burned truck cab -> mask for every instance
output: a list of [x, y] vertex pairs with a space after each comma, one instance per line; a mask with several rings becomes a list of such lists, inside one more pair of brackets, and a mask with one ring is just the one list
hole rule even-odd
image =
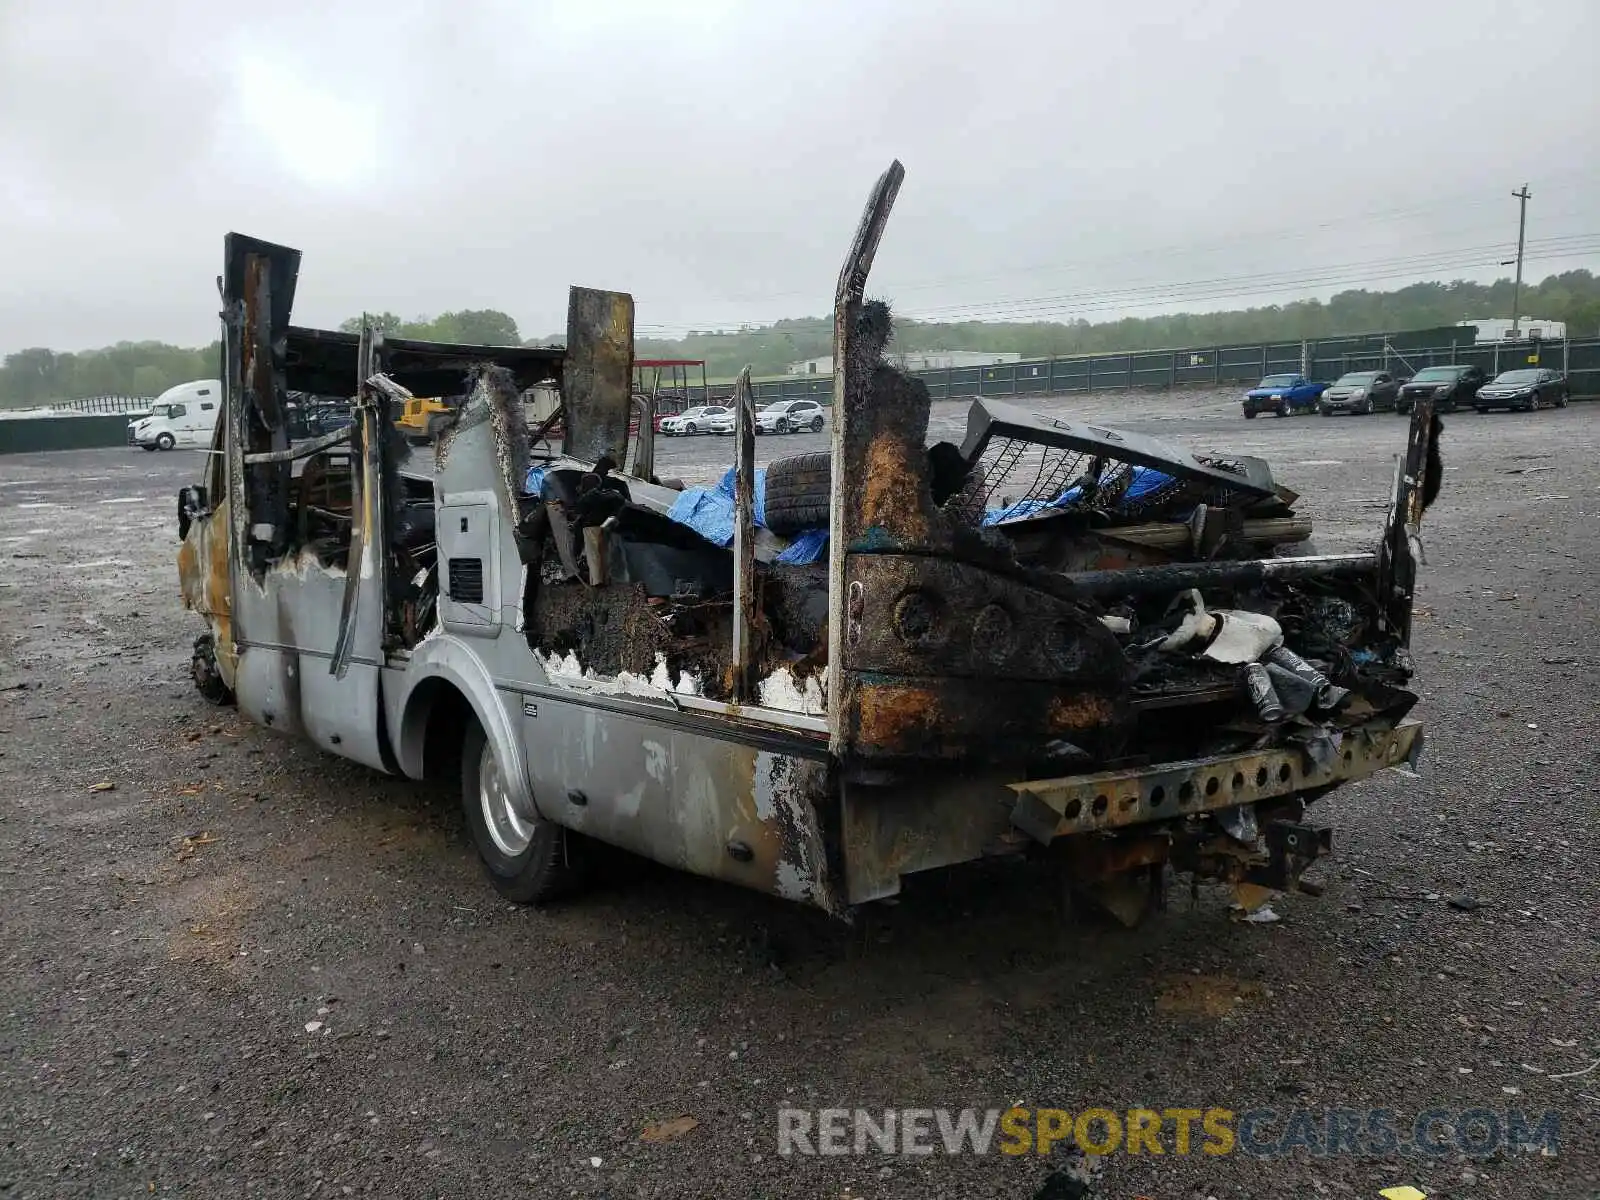
[[[988, 399], [973, 402], [963, 442], [928, 444], [929, 393], [886, 361], [893, 317], [864, 290], [903, 173], [896, 163], [874, 188], [836, 290], [832, 452], [756, 465], [754, 403], [747, 370], [735, 387], [734, 463], [720, 484], [685, 488], [655, 475], [651, 412], [631, 393], [633, 302], [622, 294], [572, 288], [565, 348], [457, 347], [301, 329], [289, 325], [297, 252], [230, 237], [225, 291], [226, 410], [213, 482], [182, 502], [180, 568], [186, 603], [208, 621], [196, 653], [196, 680], [210, 699], [235, 701], [249, 718], [387, 772], [451, 780], [491, 882], [511, 900], [542, 902], [582, 883], [588, 848], [608, 842], [673, 866], [845, 915], [897, 892], [908, 875], [994, 855], [1058, 862], [1076, 892], [1129, 919], [1141, 914], [1171, 869], [1236, 885], [1246, 902], [1285, 887], [1331, 846], [1307, 806], [1339, 784], [1413, 762], [1421, 748], [1408, 655], [1418, 524], [1438, 484], [1437, 417], [1418, 405], [1387, 524], [1366, 553], [1313, 555], [1295, 497], [1257, 458], [1189, 452], [1125, 430], [1086, 425]], [[280, 417], [289, 390], [352, 399], [352, 425], [312, 439], [292, 438]], [[424, 445], [394, 424], [417, 395], [450, 398]]]

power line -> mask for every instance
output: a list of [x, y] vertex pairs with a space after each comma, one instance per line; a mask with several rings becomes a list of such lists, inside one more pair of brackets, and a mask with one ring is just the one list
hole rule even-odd
[[[1039, 314], [1060, 309], [1072, 310], [1084, 303], [1092, 303], [1096, 309], [1125, 304], [1209, 299], [1287, 288], [1307, 289], [1393, 279], [1446, 270], [1500, 265], [1504, 249], [1498, 244], [1424, 254], [1303, 268], [1288, 271], [1238, 275], [1119, 288], [1100, 288], [1073, 293], [907, 310], [906, 317], [936, 316], [945, 320], [972, 319], [996, 313]], [[1532, 260], [1585, 255], [1600, 251], [1600, 235], [1573, 235], [1530, 243]]]
[[[1333, 286], [1349, 286], [1454, 270], [1468, 270], [1504, 265], [1504, 245], [1496, 242], [1397, 256], [1391, 254], [1363, 260], [1306, 265], [1283, 271], [1233, 274], [1214, 277], [1157, 280], [1118, 287], [1087, 287], [1071, 292], [917, 308], [902, 307], [903, 314], [916, 319], [975, 320], [1010, 314], [1024, 319], [1049, 317], [1054, 311], [1097, 312], [1118, 306], [1149, 307], [1154, 303], [1176, 303]], [[1597, 251], [1594, 234], [1574, 233], [1529, 241], [1532, 261], [1587, 257]], [[658, 336], [750, 327], [772, 329], [772, 324], [725, 318], [638, 326]]]
[[[1487, 209], [1500, 203], [1484, 189], [1479, 188], [1433, 199], [1429, 203], [1405, 207], [1369, 210], [1306, 224], [1238, 234], [1208, 241], [1186, 241], [1122, 254], [1098, 256], [1059, 263], [1028, 266], [995, 273], [906, 282], [895, 286], [899, 293], [998, 280], [1023, 275], [1076, 270], [1087, 267], [1110, 266], [1150, 258], [1186, 257], [1246, 245], [1257, 245], [1269, 242], [1304, 240], [1330, 229], [1353, 224], [1395, 220], [1443, 211], [1458, 212], [1465, 208]], [[749, 304], [798, 296], [811, 296], [811, 292], [793, 291], [758, 295], [732, 295], [726, 298], [730, 303]], [[1590, 167], [1568, 169], [1546, 176], [1550, 180], [1572, 179], [1594, 173]], [[1480, 223], [1466, 228], [1429, 230], [1430, 234], [1486, 231], [1500, 226], [1497, 221], [1492, 225]], [[1545, 184], [1548, 191], [1564, 192], [1579, 187], [1578, 182]]]
[[[1071, 293], [902, 311], [905, 318], [928, 321], [994, 320], [1004, 318], [1041, 321], [1123, 308], [1134, 309], [1294, 291], [1300, 294], [1328, 287], [1352, 286], [1447, 271], [1499, 266], [1504, 249], [1495, 243], [1420, 254], [1298, 268], [1287, 271], [1242, 274], [1111, 288], [1099, 288]], [[1576, 234], [1530, 241], [1526, 258], [1533, 262], [1585, 256], [1600, 251], [1600, 234]], [[640, 325], [639, 330], [661, 336], [674, 332], [688, 333], [741, 327], [742, 322], [696, 322], [692, 324]], [[783, 336], [769, 326], [761, 326], [773, 336]]]

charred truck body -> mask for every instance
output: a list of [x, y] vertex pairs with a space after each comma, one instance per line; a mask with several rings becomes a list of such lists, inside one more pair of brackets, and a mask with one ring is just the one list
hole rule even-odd
[[[459, 778], [467, 821], [491, 879], [508, 898], [537, 902], [575, 883], [591, 839], [842, 915], [898, 891], [904, 875], [992, 855], [1056, 857], [1078, 890], [1129, 916], [1158, 894], [1168, 866], [1201, 878], [1287, 889], [1330, 842], [1303, 818], [1308, 804], [1339, 784], [1414, 761], [1422, 742], [1406, 683], [1419, 519], [1438, 486], [1437, 419], [1420, 398], [1387, 525], [1368, 554], [1287, 555], [1311, 530], [1260, 460], [1188, 453], [1132, 433], [1040, 417], [990, 400], [973, 404], [964, 445], [927, 445], [928, 393], [884, 361], [889, 311], [864, 299], [866, 278], [903, 173], [896, 163], [876, 185], [838, 282], [831, 453], [773, 462], [758, 496], [749, 373], [739, 383], [730, 536], [709, 536], [683, 520], [685, 494], [654, 479], [652, 414], [632, 412], [632, 300], [621, 294], [572, 289], [565, 349], [464, 347], [300, 329], [289, 324], [299, 253], [231, 234], [224, 273], [225, 410], [207, 483], [179, 497], [184, 602], [208, 621], [193, 662], [200, 690], [258, 722], [389, 773]], [[284, 417], [289, 392], [353, 398], [350, 427], [295, 443]], [[456, 397], [429, 445], [410, 447], [392, 417], [411, 396]], [[560, 407], [542, 426], [528, 420], [522, 396], [540, 386], [559, 389]]]

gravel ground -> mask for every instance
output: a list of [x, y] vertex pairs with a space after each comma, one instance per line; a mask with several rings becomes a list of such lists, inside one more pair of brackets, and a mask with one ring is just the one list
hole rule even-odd
[[[1034, 871], [956, 871], [914, 880], [902, 901], [849, 928], [760, 896], [645, 868], [549, 911], [509, 908], [482, 882], [453, 798], [342, 763], [204, 706], [185, 675], [196, 624], [176, 598], [174, 493], [199, 472], [200, 455], [105, 451], [0, 457], [0, 1196], [129, 1196], [1034, 1197], [1053, 1164], [1036, 1156], [779, 1157], [777, 1108], [867, 1107], [1354, 1108], [1560, 1111], [1560, 1152], [1489, 1157], [1111, 1155], [1094, 1194], [1118, 1198], [1358, 1196], [1409, 1183], [1431, 1196], [1582, 1197], [1600, 1194], [1600, 1067], [1600, 936], [1596, 817], [1596, 598], [1599, 412], [1582, 405], [1565, 411], [1449, 419], [1446, 488], [1431, 514], [1415, 647], [1430, 743], [1421, 780], [1391, 775], [1343, 790], [1313, 810], [1338, 831], [1323, 898], [1285, 897], [1276, 926], [1231, 923], [1222, 893], [1175, 894], [1171, 909], [1132, 933], [1062, 916], [1046, 877]], [[1359, 544], [1377, 529], [1404, 423], [1395, 417], [1242, 421], [1229, 394], [1098, 398], [1055, 402], [1058, 411], [1120, 422], [1194, 446], [1263, 454], [1318, 520], [1323, 550]], [[731, 455], [730, 441], [666, 443], [662, 469], [704, 479]], [[675, 1141], [641, 1140], [651, 1123], [687, 1115], [699, 1123]], [[809, 436], [761, 440], [763, 458], [822, 444]], [[941, 404], [936, 429], [958, 431], [962, 409]]]

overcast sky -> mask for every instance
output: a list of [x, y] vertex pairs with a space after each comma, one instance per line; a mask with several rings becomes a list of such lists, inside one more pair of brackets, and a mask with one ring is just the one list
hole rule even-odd
[[223, 234], [234, 229], [304, 250], [296, 323], [328, 326], [365, 309], [413, 316], [473, 306], [507, 310], [529, 337], [562, 329], [569, 282], [632, 291], [642, 334], [823, 313], [868, 186], [894, 156], [908, 172], [872, 285], [910, 315], [1088, 317], [1242, 304], [1427, 277], [1493, 277], [1516, 243], [1515, 186], [1529, 182], [1530, 277], [1600, 262], [1600, 92], [1591, 62], [1600, 34], [1597, 0], [1300, 3], [867, 0], [546, 0], [279, 0], [251, 7], [200, 0], [0, 0], [0, 354], [35, 344], [73, 350], [130, 338], [198, 344], [214, 338]]

